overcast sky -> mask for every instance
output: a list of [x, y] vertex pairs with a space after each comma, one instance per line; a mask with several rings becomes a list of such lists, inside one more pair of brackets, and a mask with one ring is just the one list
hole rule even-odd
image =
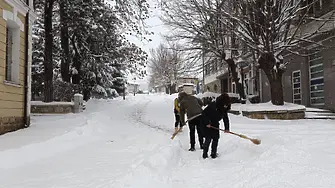
[[[147, 52], [150, 57], [150, 49], [158, 47], [161, 42], [163, 42], [163, 38], [162, 36], [163, 34], [168, 32], [168, 31], [167, 27], [165, 27], [159, 18], [159, 17], [161, 13], [160, 9], [157, 5], [157, 0], [148, 0], [150, 5], [150, 18], [146, 20], [146, 23], [148, 27], [148, 30], [154, 32], [154, 35], [148, 36], [148, 37], [153, 40], [150, 42], [142, 41], [138, 39], [133, 37], [129, 37], [129, 40], [133, 42], [143, 49], [143, 50]], [[148, 77], [145, 78], [141, 80], [137, 80], [136, 83], [139, 83], [141, 89], [146, 90], [148, 87]], [[129, 82], [130, 80], [131, 82], [132, 78], [130, 75], [128, 78]]]

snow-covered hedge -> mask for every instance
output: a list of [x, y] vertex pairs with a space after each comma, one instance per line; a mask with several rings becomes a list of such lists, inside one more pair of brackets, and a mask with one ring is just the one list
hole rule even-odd
[[119, 97], [119, 96], [118, 92], [114, 89], [110, 88], [105, 88], [99, 85], [95, 85], [97, 86], [93, 87], [92, 92], [92, 98], [101, 99], [114, 98]]

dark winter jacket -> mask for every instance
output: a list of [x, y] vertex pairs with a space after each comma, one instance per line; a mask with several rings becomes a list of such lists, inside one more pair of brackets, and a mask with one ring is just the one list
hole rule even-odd
[[[210, 102], [207, 107], [203, 110], [203, 115], [204, 115], [207, 122], [204, 124], [207, 125], [209, 124], [214, 127], [219, 128], [220, 123], [219, 123], [221, 119], [223, 119], [225, 128], [225, 130], [229, 130], [229, 122], [227, 113], [230, 109], [231, 108], [230, 99], [228, 95], [229, 94], [222, 94], [215, 100], [217, 101]], [[204, 129], [204, 136], [206, 137], [219, 138], [219, 131], [215, 129], [206, 127]]]
[[203, 113], [205, 121], [204, 125], [207, 126], [203, 128], [204, 132], [203, 133], [205, 137], [218, 138], [220, 134], [218, 130], [212, 128], [208, 128], [207, 125], [209, 124], [214, 127], [219, 128], [220, 123], [218, 122], [222, 119], [222, 115], [221, 112], [217, 110], [216, 106], [216, 102], [210, 102], [207, 107], [203, 110]]
[[184, 92], [180, 92], [178, 97], [180, 102], [180, 116], [181, 124], [184, 125], [185, 125], [185, 112], [187, 115], [188, 120], [195, 119], [193, 118], [197, 117], [202, 114], [202, 110], [203, 102], [198, 98], [194, 96], [188, 95], [188, 94]]

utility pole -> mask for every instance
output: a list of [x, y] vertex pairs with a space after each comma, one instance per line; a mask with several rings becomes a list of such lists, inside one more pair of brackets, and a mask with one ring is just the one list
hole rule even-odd
[[124, 81], [123, 88], [123, 100], [125, 100], [125, 83]]

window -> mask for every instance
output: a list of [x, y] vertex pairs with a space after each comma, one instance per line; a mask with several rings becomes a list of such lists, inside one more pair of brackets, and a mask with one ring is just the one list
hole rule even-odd
[[13, 39], [13, 34], [11, 29], [7, 27], [6, 32], [6, 66], [5, 79], [8, 81], [13, 81], [12, 74], [12, 68], [13, 62], [12, 57]]
[[19, 74], [20, 54], [20, 35], [21, 31], [24, 31], [24, 24], [13, 13], [9, 11], [3, 10], [3, 19], [6, 20], [6, 43], [5, 64], [5, 81], [10, 83], [19, 84]]
[[292, 77], [293, 93], [293, 103], [297, 104], [301, 104], [302, 103], [301, 88], [301, 71], [299, 70], [295, 71], [292, 72]]
[[236, 93], [236, 87], [235, 83], [232, 83], [232, 93]]
[[309, 56], [309, 62], [310, 82], [310, 99], [311, 105], [324, 105], [325, 101], [324, 100], [324, 82], [323, 63], [323, 59], [320, 51], [316, 50], [315, 49], [313, 54]]
[[205, 65], [205, 75], [209, 75], [210, 73], [209, 64]]

